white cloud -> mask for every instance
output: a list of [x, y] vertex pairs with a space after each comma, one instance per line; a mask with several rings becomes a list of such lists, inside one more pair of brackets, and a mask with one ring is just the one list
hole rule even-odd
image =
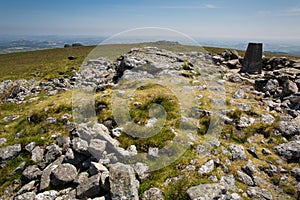
[[289, 8], [284, 10], [276, 11], [258, 11], [257, 14], [261, 16], [300, 16], [300, 7], [292, 7], [294, 8]]
[[165, 9], [214, 9], [218, 7], [212, 4], [203, 4], [201, 5], [194, 5], [178, 6], [162, 6], [158, 8]]

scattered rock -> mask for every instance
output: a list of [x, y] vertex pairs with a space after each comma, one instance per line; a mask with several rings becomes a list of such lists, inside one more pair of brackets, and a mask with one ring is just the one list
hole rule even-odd
[[142, 196], [142, 200], [164, 200], [164, 196], [162, 191], [160, 189], [156, 188], [150, 188], [150, 189], [144, 192]]
[[250, 187], [247, 189], [247, 193], [252, 199], [259, 200], [271, 200], [273, 199], [271, 194], [268, 190], [259, 188], [260, 187]]
[[257, 153], [256, 147], [254, 146], [247, 148], [247, 150], [250, 154], [256, 158], [260, 158], [259, 157]]
[[254, 175], [257, 171], [254, 165], [251, 160], [248, 160], [248, 161], [246, 165], [242, 167], [242, 169], [247, 175], [252, 176], [253, 176], [253, 173]]
[[76, 178], [77, 174], [77, 169], [73, 165], [66, 163], [61, 165], [60, 165], [52, 171], [51, 178], [51, 182], [53, 186], [64, 185], [71, 182]]
[[7, 142], [7, 139], [5, 138], [0, 138], [0, 146], [1, 146]]
[[214, 161], [212, 160], [210, 160], [204, 164], [199, 168], [198, 172], [200, 175], [204, 174], [208, 174], [212, 172], [214, 169]]
[[46, 191], [42, 193], [37, 194], [35, 198], [35, 200], [55, 200], [55, 199], [57, 196], [58, 192], [54, 190], [48, 190], [50, 191]]
[[35, 192], [27, 192], [22, 194], [21, 194], [15, 197], [14, 196], [14, 200], [31, 200], [36, 199], [36, 195]]
[[229, 147], [230, 151], [232, 155], [232, 159], [233, 161], [246, 160], [247, 158], [246, 153], [245, 155], [244, 147], [240, 145], [230, 144]]
[[262, 114], [261, 117], [261, 121], [268, 124], [272, 124], [275, 120], [275, 118], [270, 114]]
[[76, 189], [76, 194], [77, 198], [92, 198], [96, 197], [100, 194], [101, 190], [100, 185], [100, 175], [98, 174], [95, 175], [90, 177], [82, 182]]
[[296, 178], [297, 181], [300, 182], [300, 168], [294, 167], [291, 171], [291, 175]]
[[22, 173], [22, 179], [26, 182], [27, 182], [40, 178], [42, 174], [42, 171], [36, 166], [31, 165], [27, 167]]
[[135, 177], [135, 174], [133, 168], [128, 165], [125, 165], [121, 163], [117, 163], [110, 166], [110, 178], [109, 180], [111, 189], [110, 191], [112, 200], [123, 199], [134, 199], [138, 200], [138, 190], [139, 184]]
[[77, 137], [72, 140], [73, 150], [75, 150], [77, 152], [85, 155], [89, 155], [88, 148], [88, 142], [80, 138]]
[[290, 142], [278, 145], [274, 147], [274, 150], [277, 151], [280, 156], [289, 160], [294, 160], [298, 162], [298, 161], [300, 157], [300, 141], [292, 141]]
[[238, 180], [243, 183], [249, 186], [253, 186], [254, 184], [251, 177], [244, 173], [240, 171], [237, 171]]
[[245, 94], [244, 90], [242, 89], [238, 89], [233, 96], [233, 98], [237, 99], [241, 99], [244, 98]]
[[146, 164], [138, 162], [137, 163], [133, 165], [133, 167], [138, 176], [139, 180], [141, 180], [141, 182], [142, 182], [148, 179], [150, 175], [149, 167]]
[[30, 143], [25, 146], [25, 150], [29, 152], [31, 152], [35, 147], [35, 142], [32, 142]]
[[20, 153], [22, 149], [21, 148], [21, 144], [15, 144], [15, 145], [4, 147], [0, 149], [0, 164], [6, 162], [4, 161], [10, 160], [14, 158]]
[[31, 160], [34, 162], [38, 162], [42, 160], [43, 158], [44, 150], [42, 149], [38, 146], [37, 146], [32, 150], [31, 155], [32, 153], [31, 158]]

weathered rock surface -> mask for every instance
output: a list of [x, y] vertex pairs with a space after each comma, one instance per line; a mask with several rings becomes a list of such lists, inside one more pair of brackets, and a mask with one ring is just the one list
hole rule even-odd
[[273, 199], [271, 194], [268, 190], [259, 188], [260, 187], [249, 187], [247, 190], [247, 194], [254, 200], [271, 200]]
[[244, 147], [240, 145], [230, 144], [229, 147], [230, 151], [232, 155], [232, 159], [233, 161], [246, 160], [247, 158], [246, 153], [245, 155]]
[[56, 186], [61, 185], [63, 185], [71, 182], [76, 178], [77, 174], [77, 168], [72, 165], [67, 163], [65, 164], [60, 165], [52, 171], [51, 177], [51, 181], [52, 185]]
[[0, 164], [8, 160], [12, 159], [18, 155], [21, 151], [22, 150], [21, 148], [21, 144], [15, 144], [15, 145], [4, 147], [0, 149]]
[[289, 160], [296, 160], [298, 161], [300, 157], [300, 141], [292, 141], [290, 142], [281, 144], [274, 147], [274, 150], [278, 152], [278, 154], [284, 158], [285, 158]]
[[163, 192], [160, 189], [156, 188], [150, 188], [150, 189], [144, 192], [141, 199], [144, 200], [164, 200]]
[[111, 190], [110, 189], [111, 194], [111, 198], [114, 200], [125, 199], [138, 199], [138, 190], [139, 184], [135, 177], [135, 174], [133, 169], [131, 166], [122, 164], [123, 163], [117, 163], [110, 166], [110, 177], [109, 179]]

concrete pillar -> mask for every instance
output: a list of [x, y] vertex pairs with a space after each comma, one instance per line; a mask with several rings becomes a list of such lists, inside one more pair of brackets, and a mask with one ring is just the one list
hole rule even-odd
[[242, 73], [257, 74], [261, 74], [262, 72], [262, 52], [263, 44], [261, 43], [249, 43], [243, 60], [242, 67], [240, 71]]

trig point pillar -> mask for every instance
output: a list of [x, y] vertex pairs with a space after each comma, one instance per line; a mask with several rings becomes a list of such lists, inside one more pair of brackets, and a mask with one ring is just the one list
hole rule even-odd
[[261, 43], [249, 43], [246, 51], [240, 72], [242, 73], [257, 74], [261, 74], [262, 72], [262, 52], [263, 44]]

